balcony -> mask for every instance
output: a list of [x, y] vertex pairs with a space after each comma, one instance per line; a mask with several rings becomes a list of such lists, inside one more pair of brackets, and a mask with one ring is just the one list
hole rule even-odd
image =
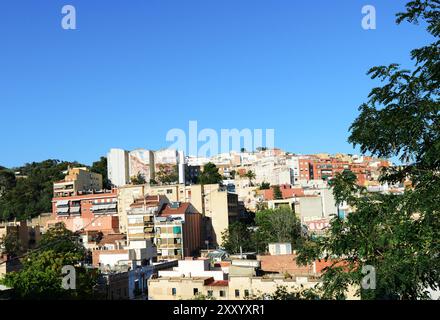
[[117, 204], [115, 203], [112, 203], [108, 204], [101, 204], [93, 205], [91, 209], [91, 210], [95, 215], [106, 214], [117, 214]]
[[170, 244], [166, 243], [166, 244], [163, 243], [157, 246], [159, 247], [157, 248], [162, 249], [180, 249], [182, 248], [182, 244], [173, 244], [175, 243]]
[[153, 234], [137, 233], [135, 234], [129, 234], [128, 237], [129, 238], [132, 240], [148, 240], [154, 238], [154, 236]]
[[65, 207], [58, 207], [56, 208], [56, 212], [58, 216], [68, 216], [69, 214], [69, 207], [67, 206]]
[[142, 207], [138, 208], [132, 208], [129, 210], [127, 212], [128, 215], [153, 215], [158, 211], [158, 207]]
[[152, 227], [144, 227], [144, 233], [150, 233], [154, 234], [154, 227], [150, 226]]
[[165, 239], [178, 239], [182, 238], [182, 234], [168, 233], [161, 233], [157, 232], [156, 235], [158, 238]]
[[144, 223], [128, 223], [128, 227], [143, 227], [145, 226]]

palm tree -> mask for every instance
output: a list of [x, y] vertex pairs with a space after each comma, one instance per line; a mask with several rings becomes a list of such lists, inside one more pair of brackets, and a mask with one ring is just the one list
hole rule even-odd
[[254, 172], [250, 170], [244, 175], [249, 179], [249, 182], [250, 186], [253, 186], [252, 181], [253, 180], [257, 177], [256, 176]]

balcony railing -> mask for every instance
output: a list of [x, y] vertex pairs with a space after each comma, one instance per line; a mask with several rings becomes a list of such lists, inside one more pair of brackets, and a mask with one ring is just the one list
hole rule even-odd
[[130, 234], [127, 236], [131, 239], [135, 239], [139, 240], [150, 239], [154, 238], [154, 235], [152, 234], [136, 233], [138, 234]]
[[182, 244], [167, 244], [161, 243], [163, 244], [158, 245], [158, 248], [163, 249], [180, 249], [182, 248]]

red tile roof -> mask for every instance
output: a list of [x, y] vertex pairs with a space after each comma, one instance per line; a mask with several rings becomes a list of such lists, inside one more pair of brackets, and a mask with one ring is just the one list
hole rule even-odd
[[211, 282], [209, 282], [205, 285], [210, 286], [216, 286], [223, 287], [228, 286], [229, 282], [228, 280], [215, 280]]
[[266, 272], [273, 272], [282, 273], [287, 272], [292, 275], [304, 275], [313, 273], [313, 265], [309, 265], [303, 266], [296, 264], [296, 255], [292, 254], [290, 255], [275, 255], [259, 256], [259, 260], [261, 261], [261, 269]]
[[164, 206], [159, 214], [161, 216], [165, 216], [178, 214], [193, 213], [197, 213], [197, 211], [190, 205], [192, 204], [188, 202], [184, 202], [180, 204], [178, 208], [173, 208], [168, 204], [164, 205]]
[[99, 245], [112, 244], [116, 244], [116, 241], [126, 240], [126, 235], [124, 234], [107, 234], [106, 236], [105, 234], [99, 242]]
[[[281, 194], [282, 192], [283, 199], [293, 198], [294, 196], [299, 197], [305, 196], [304, 195], [304, 190], [301, 188], [280, 188]], [[273, 189], [266, 189], [268, 190], [263, 190], [263, 195], [265, 200], [273, 200], [274, 198], [274, 194]]]

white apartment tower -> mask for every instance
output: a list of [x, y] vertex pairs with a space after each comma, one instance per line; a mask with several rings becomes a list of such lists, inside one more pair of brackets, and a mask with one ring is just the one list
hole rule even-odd
[[117, 187], [125, 185], [129, 183], [129, 152], [122, 149], [111, 149], [107, 155], [108, 167], [108, 177], [112, 184]]

